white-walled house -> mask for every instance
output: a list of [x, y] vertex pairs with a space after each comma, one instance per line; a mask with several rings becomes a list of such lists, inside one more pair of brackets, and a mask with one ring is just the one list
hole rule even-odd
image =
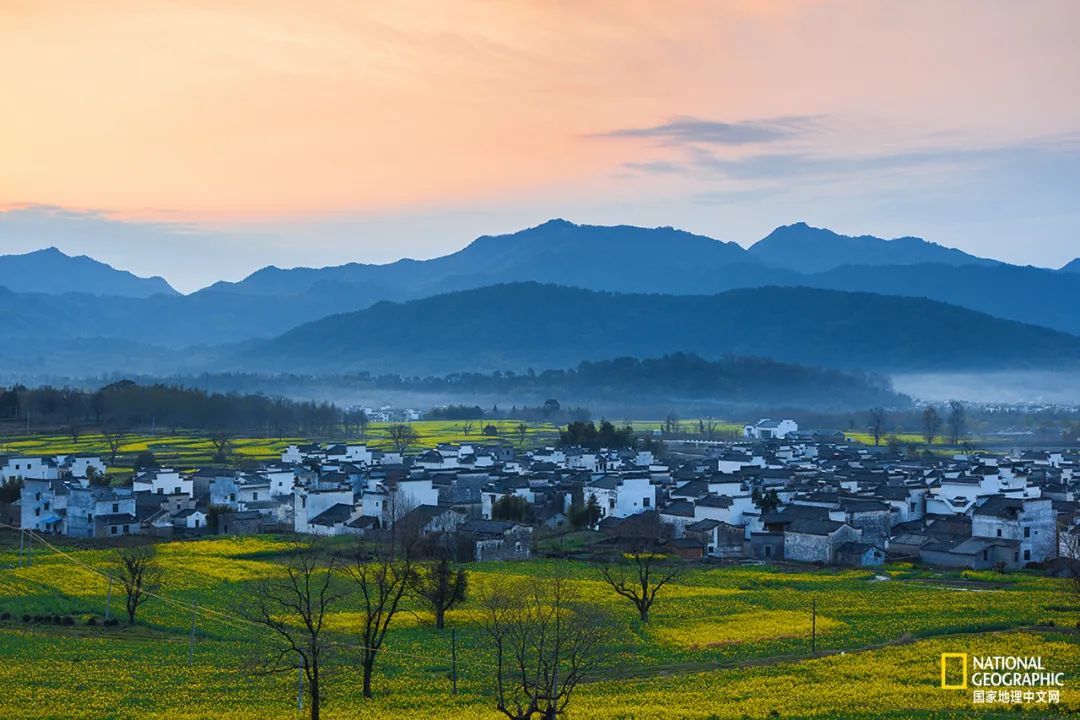
[[748, 439], [760, 440], [781, 439], [785, 438], [790, 434], [798, 433], [798, 426], [795, 421], [788, 419], [783, 420], [761, 419], [756, 424], [744, 426], [744, 437]]
[[613, 475], [606, 475], [587, 484], [583, 491], [587, 503], [589, 496], [595, 496], [604, 518], [609, 516], [621, 518], [656, 508], [656, 489], [648, 475], [643, 474]]
[[23, 481], [20, 499], [21, 512], [20, 517], [21, 528], [31, 529], [39, 532], [56, 533], [63, 532], [67, 505], [68, 489], [64, 483], [58, 480], [27, 479]]
[[135, 492], [149, 492], [155, 494], [167, 494], [171, 495], [182, 494], [191, 497], [193, 493], [193, 480], [189, 477], [183, 476], [179, 471], [168, 468], [162, 468], [155, 470], [148, 470], [133, 477], [132, 487]]
[[311, 521], [328, 509], [336, 505], [343, 504], [351, 506], [355, 505], [353, 491], [349, 488], [297, 488], [293, 493], [294, 509], [294, 531], [298, 533], [312, 533], [320, 529], [311, 525]]
[[73, 454], [75, 455], [57, 456], [56, 461], [75, 478], [86, 478], [88, 468], [94, 468], [94, 472], [98, 475], [104, 475], [107, 468], [100, 456], [88, 454]]
[[26, 480], [31, 479], [49, 480], [59, 478], [59, 470], [57, 462], [50, 457], [17, 456], [0, 456], [0, 483], [19, 478]]

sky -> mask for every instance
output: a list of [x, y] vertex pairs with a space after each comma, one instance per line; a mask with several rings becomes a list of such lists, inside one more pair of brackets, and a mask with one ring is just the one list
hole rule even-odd
[[1080, 254], [1080, 42], [1080, 2], [813, 0], [708, 2], [608, 0], [401, 0], [389, 2], [238, 0], [0, 0], [0, 254], [53, 245], [146, 275], [162, 275], [185, 292], [265, 266], [305, 266], [431, 257], [457, 250], [478, 235], [509, 232], [557, 217], [593, 224], [671, 225], [748, 246], [777, 226], [801, 220], [849, 234], [912, 235], [1008, 262], [1057, 267]]

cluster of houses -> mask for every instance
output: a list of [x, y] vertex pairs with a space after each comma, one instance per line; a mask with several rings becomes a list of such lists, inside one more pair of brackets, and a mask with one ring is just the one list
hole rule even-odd
[[800, 433], [790, 420], [748, 427], [745, 441], [710, 443], [661, 460], [648, 451], [545, 447], [521, 452], [508, 444], [447, 444], [409, 456], [356, 444], [289, 446], [278, 461], [247, 471], [218, 466], [183, 472], [162, 467], [136, 474], [130, 487], [108, 487], [88, 481], [87, 474], [104, 473], [104, 464], [97, 457], [0, 458], [0, 481], [19, 476], [23, 481], [19, 512], [22, 527], [77, 537], [110, 537], [139, 533], [172, 536], [214, 533], [233, 535], [274, 531], [329, 535], [384, 533], [404, 522], [421, 535], [454, 537], [460, 552], [470, 560], [525, 558], [532, 552], [535, 532], [586, 525], [610, 538], [649, 535], [681, 556], [696, 559], [784, 561], [870, 567], [898, 557], [951, 568], [1013, 569], [1059, 557], [1063, 533], [1078, 533], [1076, 494], [1080, 480], [1080, 454], [1058, 451], [908, 457], [828, 436]]

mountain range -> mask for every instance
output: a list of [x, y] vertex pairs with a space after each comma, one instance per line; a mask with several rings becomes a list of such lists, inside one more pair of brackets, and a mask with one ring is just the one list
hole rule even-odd
[[731, 355], [766, 357], [788, 362], [847, 369], [886, 371], [1001, 368], [1080, 364], [1080, 337], [1001, 319], [932, 300], [803, 288], [766, 287], [733, 290], [711, 296], [619, 294], [529, 282], [495, 285], [402, 303], [380, 302], [365, 310], [329, 317], [300, 326], [272, 340], [252, 342], [222, 357], [222, 367], [270, 372], [387, 372], [416, 375], [569, 367], [581, 360], [623, 356], [650, 357], [683, 350], [710, 359]]
[[[263, 268], [239, 282], [220, 282], [188, 295], [177, 294], [162, 278], [141, 278], [85, 257], [71, 258], [52, 248], [25, 255], [0, 257], [0, 313], [9, 348], [0, 361], [28, 366], [47, 359], [56, 368], [79, 362], [80, 348], [94, 347], [94, 367], [197, 368], [202, 363], [290, 371], [294, 368], [334, 372], [344, 369], [428, 373], [574, 365], [581, 360], [687, 351], [712, 359], [725, 354], [754, 354], [788, 361], [861, 369], [964, 369], [976, 367], [1052, 367], [1073, 362], [1080, 325], [1080, 275], [1075, 261], [1060, 270], [1010, 265], [916, 238], [851, 237], [799, 223], [780, 227], [749, 248], [668, 227], [592, 226], [554, 220], [509, 235], [480, 237], [457, 252], [429, 260], [404, 260], [382, 265], [353, 263], [328, 268]], [[422, 357], [411, 357], [408, 343], [425, 349]]]
[[173, 295], [179, 294], [161, 277], [139, 277], [127, 271], [116, 269], [109, 265], [86, 256], [70, 256], [53, 247], [43, 249], [20, 255], [0, 255], [0, 285], [14, 292], [31, 292], [57, 295], [69, 293], [88, 293], [126, 297], [145, 298], [156, 294]]

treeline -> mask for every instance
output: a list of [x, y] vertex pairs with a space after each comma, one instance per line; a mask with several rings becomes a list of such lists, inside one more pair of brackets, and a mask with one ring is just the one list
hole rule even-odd
[[[810, 367], [757, 357], [728, 356], [718, 360], [708, 360], [691, 353], [674, 353], [658, 358], [642, 359], [630, 357], [579, 363], [575, 368], [474, 373], [455, 373], [428, 377], [363, 372], [329, 375], [231, 373], [176, 376], [168, 381], [216, 392], [285, 392], [299, 394], [346, 390], [363, 391], [399, 391], [433, 395], [502, 397], [523, 399], [564, 398], [578, 403], [627, 401], [688, 404], [705, 402], [774, 407], [817, 408], [830, 411], [853, 410], [880, 405], [894, 408], [911, 407], [911, 399], [893, 389], [890, 379], [882, 375]], [[520, 419], [551, 419], [551, 410], [542, 404], [527, 410]], [[567, 421], [575, 419], [572, 410], [563, 410], [557, 419]], [[454, 405], [451, 412], [472, 411], [467, 405]], [[439, 419], [480, 419], [473, 417], [445, 417]], [[161, 379], [146, 378], [146, 382], [157, 382]]]
[[497, 404], [486, 410], [478, 406], [458, 405], [454, 404], [433, 408], [425, 413], [425, 419], [434, 420], [461, 420], [465, 421], [485, 419], [496, 419], [544, 422], [559, 424], [589, 420], [591, 416], [590, 409], [583, 407], [563, 407], [557, 399], [550, 398], [536, 406], [523, 405], [521, 406], [513, 405], [509, 408], [500, 408]]
[[66, 428], [77, 434], [83, 427], [118, 428], [176, 427], [223, 431], [257, 431], [278, 434], [305, 434], [324, 435], [366, 425], [366, 418], [361, 411], [345, 411], [327, 402], [301, 402], [256, 394], [217, 393], [165, 384], [140, 385], [128, 380], [111, 383], [95, 391], [52, 387], [29, 388], [19, 385], [0, 390], [0, 421], [26, 423], [35, 427], [49, 426]]

